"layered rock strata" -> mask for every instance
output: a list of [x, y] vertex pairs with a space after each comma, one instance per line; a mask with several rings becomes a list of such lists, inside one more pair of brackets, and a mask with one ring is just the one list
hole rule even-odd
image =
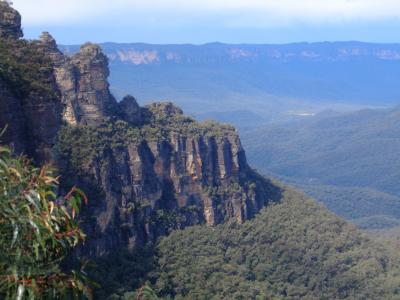
[[[94, 256], [108, 253], [127, 247], [132, 249], [178, 228], [204, 223], [213, 225], [232, 219], [240, 223], [250, 218], [269, 203], [279, 198], [279, 189], [250, 169], [238, 136], [233, 127], [212, 123], [199, 123], [183, 115], [182, 110], [170, 103], [157, 103], [141, 108], [133, 96], [127, 96], [119, 102], [111, 95], [107, 78], [109, 74], [107, 58], [98, 46], [90, 43], [84, 44], [78, 53], [70, 57], [60, 52], [54, 39], [47, 33], [43, 33], [39, 41], [27, 42], [17, 42], [22, 35], [19, 15], [5, 3], [0, 1], [0, 35], [2, 40], [14, 40], [8, 55], [28, 49], [35, 60], [29, 72], [33, 74], [26, 88], [28, 92], [22, 94], [5, 72], [0, 79], [0, 127], [9, 126], [8, 133], [2, 139], [13, 146], [16, 151], [25, 153], [35, 158], [38, 163], [50, 162], [58, 167], [65, 191], [74, 185], [81, 187], [89, 196], [90, 204], [84, 208], [82, 223], [89, 238], [83, 251]], [[42, 70], [41, 76], [36, 76], [34, 70]], [[15, 57], [16, 65], [19, 57]]]

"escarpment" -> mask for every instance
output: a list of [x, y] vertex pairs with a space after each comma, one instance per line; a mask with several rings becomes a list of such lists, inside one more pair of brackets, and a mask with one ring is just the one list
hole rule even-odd
[[20, 15], [5, 2], [0, 2], [0, 128], [8, 128], [0, 138], [1, 141], [10, 144], [16, 153], [24, 153], [39, 162], [51, 160], [52, 150], [57, 132], [61, 125], [61, 109], [59, 93], [53, 71], [53, 65], [47, 53], [38, 41], [31, 42], [19, 39], [22, 35]]
[[43, 33], [41, 37], [41, 42], [47, 51], [54, 65], [54, 73], [59, 90], [61, 94], [61, 100], [63, 107], [63, 120], [70, 124], [74, 124], [97, 125], [107, 120], [108, 117], [112, 115], [117, 106], [117, 102], [110, 92], [107, 77], [109, 76], [108, 59], [102, 52], [98, 45], [87, 43], [83, 45], [78, 53], [72, 57], [64, 56], [58, 49], [54, 39], [47, 33]]
[[[260, 176], [247, 165], [245, 154], [236, 131], [232, 127], [211, 122], [199, 123], [183, 114], [182, 110], [168, 102], [152, 104], [141, 108], [133, 96], [127, 96], [119, 102], [111, 95], [107, 79], [109, 72], [107, 59], [98, 46], [87, 42], [78, 53], [69, 57], [60, 52], [54, 39], [47, 33], [43, 33], [40, 40], [30, 42], [19, 40], [20, 22], [15, 17], [17, 30], [4, 20], [0, 22], [0, 31], [2, 38], [3, 52], [11, 58], [14, 65], [31, 75], [14, 78], [11, 74], [2, 71], [0, 79], [0, 127], [9, 126], [2, 140], [14, 146], [15, 151], [34, 157], [39, 162], [50, 162], [57, 167], [61, 175], [63, 188], [68, 189], [75, 185], [84, 190], [89, 198], [89, 205], [84, 208], [82, 223], [89, 238], [83, 250], [92, 255], [100, 255], [127, 247], [131, 249], [170, 232], [171, 230], [197, 224], [213, 225], [232, 219], [240, 223], [252, 217], [262, 208], [280, 197], [280, 190], [270, 182]], [[1, 19], [10, 15], [0, 12]], [[28, 64], [21, 65], [22, 57]], [[21, 91], [21, 82], [26, 83]]]
[[88, 197], [95, 200], [88, 207], [94, 217], [88, 222], [92, 238], [87, 245], [91, 252], [101, 254], [122, 246], [132, 247], [168, 233], [172, 230], [192, 225], [207, 223], [213, 225], [232, 219], [240, 223], [252, 217], [262, 208], [279, 197], [279, 189], [249, 168], [238, 136], [233, 127], [211, 123], [199, 123], [183, 115], [180, 109], [169, 103], [156, 103], [140, 109], [142, 124], [133, 126], [128, 120], [117, 118], [97, 127], [86, 125], [66, 126], [60, 131], [57, 151], [64, 176], [87, 191], [94, 192]]
[[0, 1], [0, 38], [19, 38], [23, 36], [23, 33], [21, 27], [21, 15], [6, 2]]

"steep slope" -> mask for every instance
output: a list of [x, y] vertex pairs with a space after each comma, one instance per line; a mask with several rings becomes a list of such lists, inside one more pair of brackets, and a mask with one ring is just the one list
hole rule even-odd
[[15, 39], [19, 38], [23, 36], [23, 33], [21, 27], [21, 17], [19, 13], [15, 10], [11, 8], [10, 7], [8, 3], [4, 3], [4, 1], [3, 0], [0, 4], [0, 18], [1, 22], [0, 27], [0, 37], [3, 38], [8, 38], [10, 37]]
[[236, 132], [230, 127], [213, 124], [200, 124], [183, 115], [181, 110], [169, 103], [159, 103], [141, 109], [142, 125], [133, 126], [128, 122], [118, 119], [96, 127], [84, 125], [66, 126], [60, 131], [57, 148], [58, 158], [62, 172], [72, 184], [76, 183], [87, 191], [90, 198], [95, 199], [90, 208], [92, 217], [95, 216], [95, 222], [91, 221], [89, 234], [92, 238], [87, 247], [93, 246], [92, 251], [102, 253], [124, 246], [134, 247], [177, 228], [204, 223], [214, 225], [231, 218], [240, 223], [250, 218], [268, 203], [279, 199], [279, 189], [250, 169], [247, 164], [245, 156]]
[[386, 215], [399, 218], [400, 214], [399, 165], [398, 155], [400, 148], [399, 133], [400, 127], [399, 108], [386, 110], [367, 110], [346, 114], [322, 114], [305, 121], [265, 127], [241, 132], [251, 162], [256, 163], [261, 171], [274, 174], [294, 183], [303, 188], [313, 196], [326, 202], [328, 207], [344, 217], [352, 219], [380, 215]]
[[[249, 168], [238, 134], [233, 127], [210, 123], [199, 123], [183, 115], [182, 110], [170, 103], [157, 103], [140, 108], [132, 96], [127, 96], [119, 102], [111, 95], [107, 78], [109, 74], [107, 57], [103, 54], [99, 46], [89, 43], [82, 46], [79, 52], [71, 57], [64, 56], [57, 48], [55, 40], [47, 33], [43, 33], [40, 40], [30, 42], [19, 40], [20, 18], [16, 11], [4, 3], [1, 16], [16, 15], [14, 26], [2, 21], [0, 27], [7, 35], [2, 37], [3, 65], [0, 81], [2, 95], [0, 106], [0, 128], [8, 127], [7, 134], [1, 139], [14, 146], [14, 151], [34, 157], [38, 163], [50, 162], [58, 168], [63, 178], [62, 186], [66, 191], [76, 184], [83, 188], [91, 200], [81, 221], [89, 237], [83, 252], [96, 256], [122, 248], [133, 249], [175, 229], [197, 224], [214, 225], [233, 218], [240, 224], [253, 216], [270, 202], [279, 200], [280, 189]], [[17, 28], [17, 34], [8, 33], [8, 28]]]
[[58, 103], [58, 92], [53, 72], [52, 63], [41, 43], [34, 41], [18, 40], [22, 36], [21, 23], [21, 16], [3, 0], [0, 4], [0, 111], [0, 129], [8, 125], [8, 129], [2, 139], [11, 143], [16, 152], [23, 152], [38, 160], [45, 160], [50, 158], [50, 150], [54, 143], [54, 138], [61, 123], [60, 113], [61, 109]]

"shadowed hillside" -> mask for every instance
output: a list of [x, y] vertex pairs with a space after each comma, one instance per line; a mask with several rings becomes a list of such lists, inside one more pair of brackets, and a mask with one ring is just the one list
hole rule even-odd
[[[400, 191], [398, 183], [400, 179], [399, 171], [400, 163], [398, 156], [400, 149], [400, 110], [397, 108], [388, 110], [363, 110], [358, 112], [346, 114], [324, 113], [306, 121], [289, 123], [280, 125], [263, 127], [253, 130], [241, 131], [250, 161], [256, 164], [261, 171], [279, 176], [286, 180], [295, 184], [313, 196], [327, 204], [330, 209], [349, 219], [355, 219], [368, 217], [376, 215], [386, 215], [391, 218], [400, 218]], [[388, 220], [381, 219], [383, 223], [388, 223]], [[376, 224], [370, 227], [384, 226]]]

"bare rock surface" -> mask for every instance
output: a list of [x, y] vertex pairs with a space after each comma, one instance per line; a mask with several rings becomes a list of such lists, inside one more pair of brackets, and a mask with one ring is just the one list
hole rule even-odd
[[[83, 251], [91, 255], [98, 256], [123, 248], [133, 248], [151, 241], [176, 229], [198, 224], [216, 225], [231, 219], [239, 223], [246, 221], [271, 202], [279, 200], [280, 189], [248, 167], [245, 154], [236, 131], [233, 127], [214, 123], [200, 123], [184, 115], [182, 110], [170, 102], [154, 103], [141, 108], [134, 97], [128, 95], [118, 103], [110, 92], [108, 80], [109, 73], [108, 60], [98, 45], [86, 42], [74, 56], [67, 56], [60, 52], [54, 39], [49, 33], [44, 32], [38, 41], [9, 41], [7, 53], [17, 65], [26, 59], [26, 66], [18, 65], [23, 72], [29, 72], [31, 77], [21, 92], [21, 82], [14, 82], [9, 73], [0, 78], [0, 127], [10, 126], [3, 140], [12, 146], [16, 152], [28, 154], [40, 164], [49, 162], [58, 167], [65, 191], [75, 184], [85, 191], [90, 199], [89, 206], [84, 208], [82, 223], [89, 238]], [[22, 36], [19, 13], [0, 1], [0, 40], [5, 42]], [[28, 51], [29, 55], [17, 56]]]
[[23, 33], [21, 27], [21, 15], [14, 9], [5, 1], [0, 1], [0, 38], [12, 38], [17, 39], [22, 37]]

